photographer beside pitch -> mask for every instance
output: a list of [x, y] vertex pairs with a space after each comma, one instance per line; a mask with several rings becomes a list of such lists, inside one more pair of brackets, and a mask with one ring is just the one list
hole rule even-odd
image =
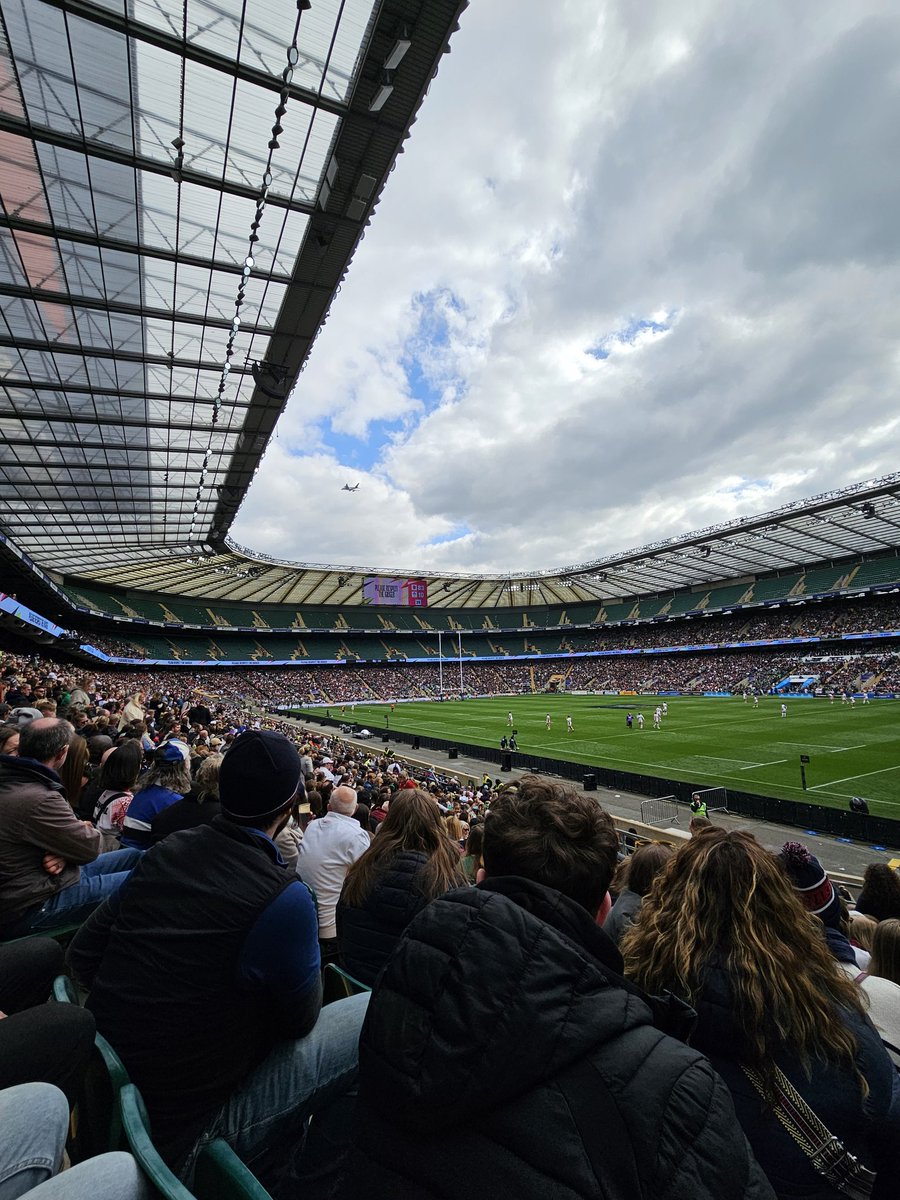
[[485, 824], [479, 887], [457, 889], [430, 903], [411, 923], [374, 989], [360, 1040], [359, 1103], [344, 1197], [469, 1200], [473, 1192], [526, 1200], [573, 1200], [577, 1197], [668, 1200], [760, 1200], [774, 1196], [738, 1125], [729, 1091], [704, 1057], [676, 1039], [689, 1033], [694, 1013], [677, 1002], [652, 999], [622, 977], [622, 958], [595, 920], [615, 868], [618, 840], [611, 819], [593, 800], [534, 776], [497, 796]]

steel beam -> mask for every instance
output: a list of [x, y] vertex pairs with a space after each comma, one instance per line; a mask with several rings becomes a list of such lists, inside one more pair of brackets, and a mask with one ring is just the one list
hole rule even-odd
[[[171, 250], [61, 226], [54, 223], [46, 223], [0, 213], [0, 226], [18, 232], [71, 242], [113, 252], [129, 254], [207, 270], [242, 276], [243, 266], [231, 261], [211, 259], [181, 251]], [[292, 275], [278, 272], [264, 273], [254, 268], [253, 279], [288, 285], [292, 282]], [[306, 284], [302, 286], [315, 290], [331, 290], [315, 284]]]
[[[175, 311], [170, 308], [156, 308], [97, 297], [78, 295], [14, 284], [0, 284], [0, 295], [81, 309], [175, 322], [230, 331], [232, 323], [229, 319]], [[271, 337], [274, 331], [270, 326], [252, 325], [241, 325], [242, 332], [249, 332], [255, 335]]]

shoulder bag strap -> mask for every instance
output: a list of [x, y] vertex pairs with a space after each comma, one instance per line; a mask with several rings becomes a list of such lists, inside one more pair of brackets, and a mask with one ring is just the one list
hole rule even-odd
[[[814, 1170], [839, 1191], [853, 1200], [869, 1200], [875, 1183], [875, 1173], [867, 1168], [829, 1131], [780, 1069], [775, 1067], [775, 1084], [774, 1113], [785, 1129], [809, 1159]], [[754, 1069], [744, 1065], [742, 1069], [763, 1099], [770, 1102], [761, 1077]]]

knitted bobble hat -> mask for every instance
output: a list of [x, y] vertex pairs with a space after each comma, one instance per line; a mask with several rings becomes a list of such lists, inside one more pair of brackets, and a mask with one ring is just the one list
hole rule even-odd
[[835, 889], [818, 859], [800, 842], [785, 842], [779, 857], [794, 887], [807, 910], [819, 918], [826, 925], [837, 929], [840, 917], [840, 902]]

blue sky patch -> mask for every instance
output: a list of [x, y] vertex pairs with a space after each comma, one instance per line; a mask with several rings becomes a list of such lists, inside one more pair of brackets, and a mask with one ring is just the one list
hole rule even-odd
[[429, 546], [435, 546], [455, 541], [461, 538], [471, 535], [472, 530], [467, 524], [458, 524], [446, 533], [437, 535], [429, 539], [426, 544]]
[[[398, 360], [406, 379], [406, 396], [416, 402], [413, 410], [397, 417], [368, 421], [364, 433], [354, 434], [335, 429], [333, 422], [327, 421], [322, 426], [323, 447], [332, 454], [349, 473], [371, 471], [382, 457], [385, 445], [407, 434], [429, 413], [438, 408], [449, 392], [459, 397], [465, 390], [465, 381], [455, 369], [451, 322], [454, 314], [463, 314], [464, 306], [458, 297], [449, 289], [436, 289], [413, 296], [413, 303], [414, 329], [404, 343]], [[340, 424], [340, 413], [333, 420]]]
[[675, 313], [670, 313], [664, 321], [642, 318], [633, 318], [622, 328], [604, 336], [585, 351], [591, 356], [600, 360], [604, 360], [610, 357], [611, 350], [617, 345], [633, 345], [640, 335], [648, 330], [654, 333], [663, 333], [671, 329]]

